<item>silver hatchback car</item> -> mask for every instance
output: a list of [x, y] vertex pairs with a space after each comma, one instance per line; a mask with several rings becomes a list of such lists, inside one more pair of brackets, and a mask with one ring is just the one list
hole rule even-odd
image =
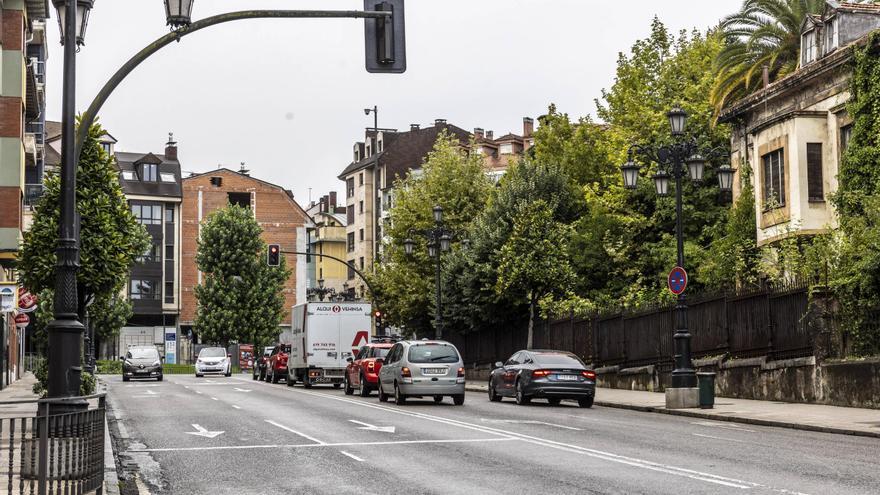
[[387, 402], [389, 397], [388, 392], [392, 392], [397, 404], [403, 406], [408, 398], [432, 397], [435, 403], [440, 403], [445, 396], [451, 396], [455, 405], [463, 405], [465, 397], [465, 377], [462, 359], [455, 346], [449, 342], [433, 340], [402, 341], [395, 344], [389, 351], [379, 372], [379, 401]]

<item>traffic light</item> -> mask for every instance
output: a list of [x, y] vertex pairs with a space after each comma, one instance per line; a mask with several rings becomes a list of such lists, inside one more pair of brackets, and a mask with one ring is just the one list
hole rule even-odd
[[391, 11], [393, 16], [384, 18], [371, 18], [365, 19], [365, 42], [366, 70], [371, 73], [403, 73], [406, 69], [405, 29], [404, 20], [404, 0], [364, 0], [364, 11]]
[[374, 313], [375, 320], [375, 324], [377, 331], [377, 333], [380, 333], [382, 328], [383, 328], [382, 316], [382, 312], [378, 310], [377, 309]]
[[267, 251], [267, 264], [270, 266], [280, 266], [280, 254], [281, 256], [280, 246], [277, 244], [269, 244]]

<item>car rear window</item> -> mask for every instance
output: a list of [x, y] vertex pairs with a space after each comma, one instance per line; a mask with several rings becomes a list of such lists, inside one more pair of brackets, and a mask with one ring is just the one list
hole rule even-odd
[[159, 355], [157, 350], [153, 348], [133, 348], [128, 351], [129, 358], [134, 359], [158, 359]]
[[205, 358], [212, 357], [226, 357], [227, 353], [223, 348], [204, 348], [199, 352], [199, 357]]
[[284, 345], [282, 351], [280, 352], [289, 353], [291, 352], [291, 346], [289, 345]]
[[537, 353], [533, 355], [535, 360], [539, 365], [546, 366], [582, 367], [585, 367], [584, 363], [577, 357], [569, 354], [555, 353]]
[[382, 358], [386, 357], [390, 349], [391, 348], [384, 348], [372, 347], [370, 354], [369, 352], [369, 357], [376, 358]]
[[432, 345], [414, 345], [410, 347], [409, 352], [408, 361], [412, 363], [455, 363], [459, 361], [459, 357], [455, 348], [449, 345]]

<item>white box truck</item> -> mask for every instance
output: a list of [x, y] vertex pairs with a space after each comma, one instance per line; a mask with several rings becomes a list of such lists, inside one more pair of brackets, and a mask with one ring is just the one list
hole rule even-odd
[[348, 358], [353, 356], [355, 352], [360, 346], [369, 343], [372, 323], [371, 305], [367, 303], [338, 302], [310, 302], [293, 307], [290, 337], [291, 350], [288, 360], [288, 386], [292, 386], [296, 381], [300, 381], [307, 389], [316, 384], [332, 384], [338, 388], [342, 384]]

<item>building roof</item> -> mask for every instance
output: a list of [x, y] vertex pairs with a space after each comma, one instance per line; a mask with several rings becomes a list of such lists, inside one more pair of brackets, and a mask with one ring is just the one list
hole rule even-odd
[[[123, 152], [116, 152], [115, 155], [118, 169], [122, 172], [133, 172], [134, 180], [126, 180], [120, 173], [120, 183], [126, 195], [137, 195], [171, 197], [178, 198], [182, 197], [181, 180], [181, 169], [179, 161], [169, 159], [164, 155]], [[141, 181], [137, 165], [144, 163], [156, 163], [159, 167], [159, 181]], [[174, 181], [163, 180], [163, 173], [166, 178], [172, 173]]]
[[45, 19], [50, 17], [49, 0], [26, 0], [26, 7], [28, 16], [32, 19]]
[[840, 2], [829, 0], [825, 3], [838, 11], [855, 12], [862, 12], [875, 13], [880, 12], [880, 4], [870, 3], [862, 3]]
[[283, 192], [285, 197], [301, 212], [306, 220], [311, 222], [311, 217], [299, 203], [295, 200], [291, 191], [273, 183], [256, 178], [248, 174], [246, 174], [223, 167], [213, 170], [205, 172], [192, 174], [182, 180], [183, 183], [191, 181], [204, 176], [222, 174], [229, 174], [236, 175], [245, 179], [254, 181], [277, 189]]

